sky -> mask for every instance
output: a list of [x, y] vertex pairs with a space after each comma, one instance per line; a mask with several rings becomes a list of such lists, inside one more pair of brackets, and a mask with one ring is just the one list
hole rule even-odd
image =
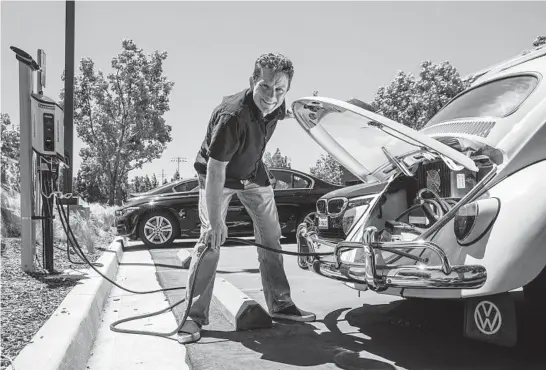
[[[111, 71], [111, 59], [120, 53], [122, 39], [129, 38], [147, 53], [157, 50], [169, 53], [164, 65], [164, 75], [175, 84], [170, 97], [170, 111], [163, 116], [172, 128], [172, 139], [160, 158], [129, 174], [129, 178], [139, 175], [154, 174], [161, 180], [162, 172], [169, 180], [178, 167], [172, 158], [183, 157], [188, 161], [179, 164], [182, 177], [194, 176], [193, 161], [204, 137], [211, 112], [223, 97], [247, 88], [256, 57], [265, 52], [281, 52], [293, 61], [295, 72], [287, 103], [319, 91], [319, 95], [342, 100], [356, 98], [371, 103], [378, 88], [389, 84], [399, 70], [417, 75], [421, 61], [430, 60], [436, 63], [449, 61], [463, 76], [516, 55], [529, 48], [536, 36], [545, 35], [546, 2], [330, 2], [248, 1], [244, 2], [122, 1], [75, 1], [75, 69], [83, 57], [91, 57], [97, 68], [107, 74]], [[9, 114], [12, 122], [19, 122], [18, 65], [10, 46], [17, 46], [36, 58], [37, 49], [44, 49], [47, 54], [47, 84], [43, 94], [57, 100], [63, 84], [60, 78], [65, 62], [65, 1], [1, 1], [1, 112]], [[291, 159], [292, 167], [307, 172], [324, 152], [303, 130], [294, 118], [281, 121], [266, 149], [273, 153], [278, 148]], [[80, 165], [79, 150], [83, 145], [74, 131], [74, 177]]]

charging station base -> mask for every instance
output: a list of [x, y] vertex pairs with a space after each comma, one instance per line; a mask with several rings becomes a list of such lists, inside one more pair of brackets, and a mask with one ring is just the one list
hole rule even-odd
[[57, 280], [61, 279], [66, 280], [72, 280], [77, 281], [89, 277], [89, 274], [85, 271], [70, 269], [66, 269], [61, 272], [56, 270], [54, 274], [50, 274], [44, 277], [45, 280]]

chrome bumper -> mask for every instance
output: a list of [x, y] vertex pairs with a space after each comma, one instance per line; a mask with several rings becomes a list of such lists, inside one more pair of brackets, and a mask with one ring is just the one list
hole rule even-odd
[[[437, 245], [428, 241], [394, 242], [376, 242], [377, 229], [373, 227], [366, 229], [361, 242], [352, 242], [344, 241], [337, 243], [320, 240], [314, 230], [308, 230], [306, 224], [301, 224], [298, 228], [297, 236], [298, 250], [314, 252], [323, 246], [333, 248], [333, 255], [326, 257], [300, 257], [309, 269], [322, 276], [348, 283], [364, 284], [370, 289], [376, 291], [383, 291], [389, 288], [446, 289], [478, 289], [485, 283], [487, 276], [486, 270], [483, 266], [475, 265], [451, 265], [444, 251]], [[384, 263], [381, 255], [382, 251], [393, 253], [399, 256], [414, 259], [416, 264], [410, 265], [394, 265]], [[417, 249], [430, 249], [438, 256], [441, 263], [437, 266], [428, 266], [428, 260], [410, 253]], [[363, 254], [363, 262], [350, 262], [341, 260], [341, 254], [354, 249], [361, 250]]]

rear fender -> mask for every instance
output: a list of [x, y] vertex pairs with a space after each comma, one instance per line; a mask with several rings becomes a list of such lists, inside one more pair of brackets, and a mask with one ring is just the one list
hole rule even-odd
[[[492, 227], [476, 242], [468, 246], [459, 245], [454, 235], [453, 220], [446, 224], [432, 240], [443, 248], [452, 264], [481, 265], [487, 269], [487, 279], [484, 285], [478, 289], [456, 290], [424, 289], [407, 289], [403, 291], [403, 296], [438, 298], [461, 298], [497, 294], [517, 289], [531, 282], [546, 267], [546, 183], [542, 178], [546, 170], [546, 161], [541, 161], [520, 170], [494, 185], [484, 196], [500, 199], [500, 209]], [[428, 257], [432, 265], [438, 265], [437, 255], [425, 252], [422, 257]], [[396, 263], [412, 263], [406, 260], [402, 260]]]
[[469, 253], [466, 257], [465, 264], [482, 264], [487, 270], [487, 280], [483, 287], [474, 291], [465, 291], [464, 296], [501, 293], [522, 287], [534, 279], [546, 265], [546, 182], [543, 177], [546, 172], [546, 161], [540, 161], [517, 172], [495, 185], [489, 192], [489, 196], [498, 198], [501, 202], [499, 214], [491, 230], [483, 256], [474, 257]]

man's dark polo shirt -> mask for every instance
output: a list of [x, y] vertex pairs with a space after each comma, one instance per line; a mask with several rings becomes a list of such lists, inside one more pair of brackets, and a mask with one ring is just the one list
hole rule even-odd
[[220, 105], [214, 109], [209, 122], [205, 138], [195, 160], [194, 167], [199, 174], [206, 174], [208, 158], [211, 157], [219, 161], [227, 162], [225, 187], [233, 189], [243, 189], [242, 180], [250, 180], [261, 186], [266, 186], [270, 185], [268, 173], [262, 161], [262, 157], [267, 143], [271, 137], [276, 127], [277, 121], [285, 118], [285, 102], [273, 112], [265, 117], [263, 117], [254, 102], [251, 89], [247, 89], [233, 95], [225, 97]]

